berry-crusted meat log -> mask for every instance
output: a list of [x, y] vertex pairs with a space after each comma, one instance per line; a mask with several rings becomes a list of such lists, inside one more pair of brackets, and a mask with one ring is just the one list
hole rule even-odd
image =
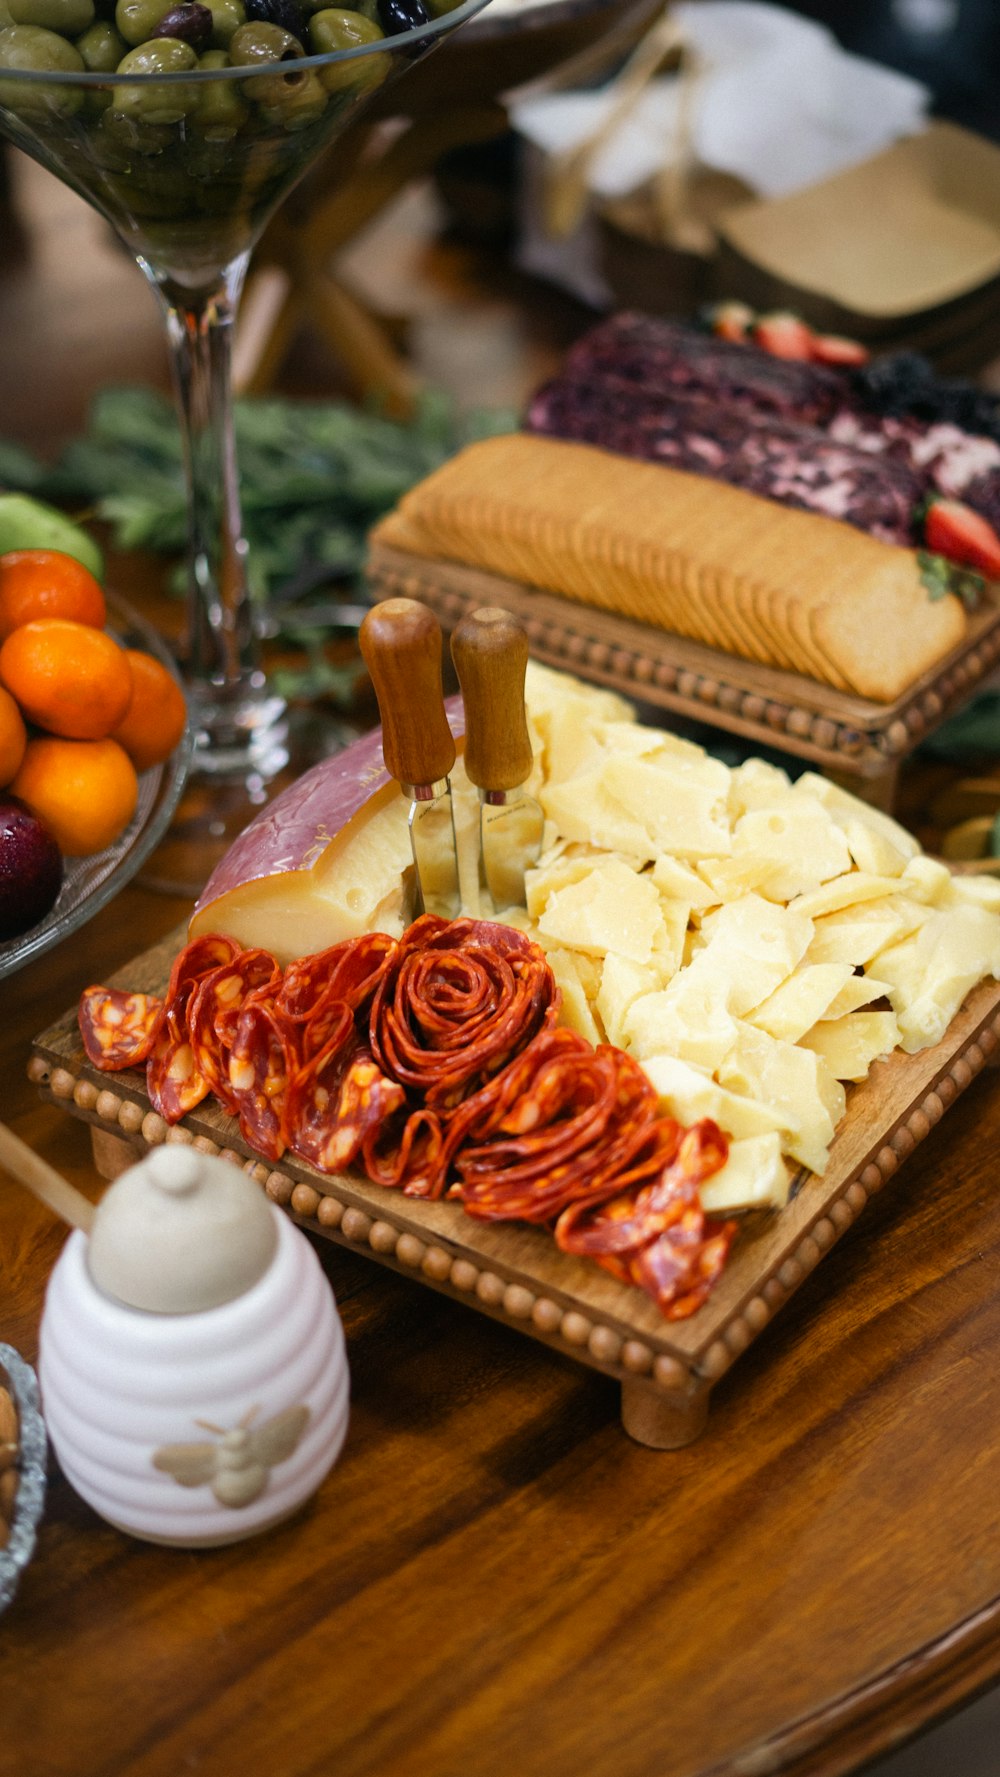
[[593, 445], [627, 456], [701, 474], [789, 506], [846, 521], [881, 541], [909, 546], [915, 540], [914, 512], [929, 486], [926, 476], [894, 453], [880, 455], [834, 439], [817, 427], [772, 414], [764, 422], [743, 409], [686, 389], [672, 392], [668, 399], [637, 387], [606, 383], [567, 373], [545, 386], [533, 400], [526, 421], [528, 431]]
[[[886, 541], [920, 542], [919, 521], [914, 513], [904, 533], [889, 510], [911, 487], [914, 507], [932, 492], [960, 499], [1000, 528], [1000, 416], [996, 400], [969, 386], [936, 378], [929, 365], [907, 353], [876, 361], [859, 371], [775, 357], [749, 342], [734, 343], [678, 322], [626, 311], [609, 317], [585, 334], [568, 353], [559, 381], [573, 384], [560, 398], [560, 425], [547, 424], [547, 409], [557, 398], [543, 389], [532, 406], [527, 429], [598, 443], [630, 455], [647, 455], [723, 479], [787, 503], [841, 516]], [[801, 500], [768, 485], [770, 474], [740, 460], [730, 475], [719, 468], [719, 450], [732, 448], [735, 420], [758, 436], [765, 426], [780, 458], [797, 449], [795, 439], [780, 433], [782, 423], [816, 429], [798, 440], [801, 470], [806, 447], [819, 455], [822, 440], [901, 465], [910, 475], [877, 475], [867, 495], [847, 501], [851, 509], [839, 513], [822, 499], [827, 482], [844, 491], [843, 473], [852, 479], [864, 468], [832, 455], [817, 463], [816, 486]], [[676, 455], [676, 444], [649, 453], [592, 430], [597, 397], [619, 397], [619, 418], [638, 401], [661, 407], [664, 425], [676, 437], [682, 419], [699, 427], [689, 438], [691, 457]], [[711, 404], [712, 415], [680, 410], [678, 404], [698, 399]], [[574, 413], [581, 384], [590, 394], [586, 415]]]
[[684, 324], [626, 311], [613, 315], [589, 331], [570, 350], [564, 364], [565, 373], [577, 380], [597, 380], [651, 396], [702, 395], [730, 411], [743, 411], [747, 416], [770, 415], [820, 424], [852, 402], [850, 377], [842, 371], [817, 363], [780, 359], [754, 347], [725, 341]]

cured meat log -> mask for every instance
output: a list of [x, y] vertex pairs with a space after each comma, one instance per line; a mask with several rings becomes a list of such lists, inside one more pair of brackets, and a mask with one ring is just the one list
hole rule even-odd
[[773, 415], [764, 422], [739, 405], [731, 407], [702, 393], [672, 392], [668, 400], [652, 392], [566, 374], [545, 385], [531, 405], [526, 427], [533, 432], [594, 445], [620, 454], [711, 477], [782, 504], [844, 520], [885, 542], [909, 546], [913, 541], [913, 513], [928, 488], [927, 476], [896, 455], [882, 456], [835, 439], [817, 427]]
[[884, 541], [913, 547], [922, 541], [920, 511], [929, 493], [958, 497], [996, 526], [1000, 525], [1000, 446], [995, 438], [970, 434], [951, 421], [889, 412], [867, 402], [865, 378], [823, 364], [776, 358], [752, 345], [726, 341], [679, 323], [624, 311], [593, 327], [568, 353], [561, 374], [533, 397], [525, 429], [709, 476], [783, 504], [841, 519]]
[[774, 357], [763, 351], [727, 341], [685, 325], [627, 311], [614, 315], [588, 332], [568, 351], [564, 373], [576, 380], [597, 381], [651, 397], [666, 398], [685, 393], [707, 397], [721, 409], [750, 416], [771, 415], [820, 425], [851, 401], [851, 381], [845, 373], [823, 365]]

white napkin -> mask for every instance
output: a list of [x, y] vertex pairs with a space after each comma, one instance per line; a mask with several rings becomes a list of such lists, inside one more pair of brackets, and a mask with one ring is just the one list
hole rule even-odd
[[[843, 52], [829, 31], [778, 6], [744, 0], [700, 0], [671, 9], [702, 71], [694, 94], [691, 150], [702, 165], [735, 175], [763, 197], [778, 197], [814, 183], [863, 160], [924, 125], [931, 95], [912, 79]], [[619, 197], [645, 183], [678, 155], [678, 78], [674, 75], [651, 82], [614, 135], [596, 155], [589, 176], [590, 191], [602, 198]], [[575, 147], [598, 128], [614, 100], [603, 92], [556, 93], [507, 97], [512, 127], [548, 157]]]

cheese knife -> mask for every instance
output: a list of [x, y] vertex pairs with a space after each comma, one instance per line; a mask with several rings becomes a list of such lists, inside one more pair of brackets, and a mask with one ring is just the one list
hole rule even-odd
[[445, 712], [442, 681], [442, 631], [429, 607], [407, 598], [393, 598], [376, 604], [364, 618], [359, 633], [361, 651], [378, 700], [383, 732], [383, 755], [386, 768], [410, 800], [409, 830], [416, 875], [416, 911], [454, 918], [460, 910], [458, 860], [450, 777], [457, 751]]
[[541, 848], [544, 818], [538, 803], [523, 792], [533, 758], [525, 711], [524, 687], [529, 645], [524, 627], [514, 615], [499, 607], [482, 607], [465, 616], [452, 634], [451, 650], [465, 705], [465, 771], [478, 790], [480, 803], [480, 885], [494, 912], [525, 903], [525, 870], [536, 861]]

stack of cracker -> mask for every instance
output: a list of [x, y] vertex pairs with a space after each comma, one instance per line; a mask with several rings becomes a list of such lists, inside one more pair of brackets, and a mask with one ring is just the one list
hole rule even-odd
[[877, 702], [890, 703], [963, 641], [967, 628], [963, 604], [952, 593], [933, 599], [923, 583], [916, 551], [874, 539], [840, 520], [801, 511], [697, 475], [625, 458], [591, 446], [518, 433], [472, 444], [409, 492], [372, 533], [373, 542], [426, 558], [457, 562], [651, 625], [766, 666], [779, 667]]

